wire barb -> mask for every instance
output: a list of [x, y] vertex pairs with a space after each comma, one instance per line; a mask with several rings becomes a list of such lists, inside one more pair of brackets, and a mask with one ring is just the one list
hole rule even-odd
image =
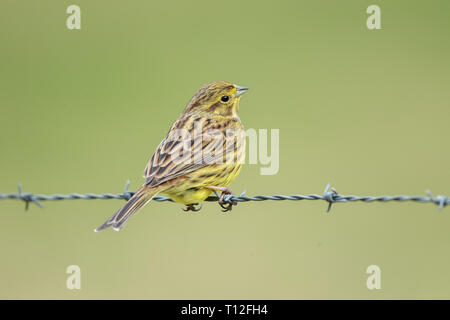
[[441, 195], [438, 195], [435, 197], [434, 198], [430, 190], [426, 190], [426, 192], [432, 202], [438, 205], [439, 210], [441, 210], [447, 205], [450, 203], [450, 199], [446, 197]]
[[[226, 203], [232, 205], [236, 205], [240, 202], [257, 201], [265, 201], [269, 200], [276, 201], [281, 201], [288, 200], [292, 201], [309, 200], [322, 200], [328, 202], [327, 212], [329, 212], [333, 204], [339, 202], [361, 202], [365, 203], [376, 202], [389, 202], [393, 201], [400, 202], [410, 201], [424, 203], [430, 202], [436, 204], [440, 210], [450, 204], [450, 197], [440, 195], [434, 196], [428, 189], [426, 192], [428, 196], [419, 196], [397, 195], [391, 196], [387, 195], [381, 196], [367, 196], [345, 195], [340, 194], [328, 183], [322, 195], [317, 194], [301, 195], [297, 194], [293, 195], [268, 195], [246, 196], [244, 191], [238, 196], [230, 194], [222, 196], [222, 203]], [[95, 194], [91, 193], [83, 194], [73, 193], [69, 194], [37, 195], [30, 193], [23, 193], [22, 184], [18, 183], [18, 193], [6, 194], [0, 193], [0, 200], [5, 199], [12, 199], [24, 201], [26, 210], [28, 209], [31, 202], [42, 208], [44, 206], [38, 201], [49, 201], [79, 199], [84, 199], [88, 200], [97, 199], [122, 199], [129, 200], [135, 193], [129, 190], [130, 182], [128, 179], [122, 194], [113, 194], [109, 193], [101, 194]], [[162, 202], [167, 201], [174, 202], [172, 199], [162, 196], [155, 196], [152, 201]], [[221, 197], [216, 191], [215, 195], [209, 197], [204, 201], [213, 202], [217, 202]]]
[[17, 193], [18, 199], [25, 201], [25, 210], [27, 211], [29, 208], [29, 203], [31, 202], [35, 203], [38, 207], [43, 208], [44, 206], [37, 200], [33, 194], [29, 193], [23, 193], [22, 183], [18, 183], [18, 195]]
[[123, 195], [124, 199], [127, 201], [131, 198], [134, 193], [130, 192], [129, 189], [130, 184], [130, 180], [127, 180], [126, 184], [124, 188]]
[[337, 198], [339, 195], [335, 188], [331, 188], [331, 191], [329, 191], [330, 189], [330, 184], [329, 182], [325, 188], [323, 195], [323, 199], [329, 203], [328, 205], [327, 212], [330, 212], [332, 204], [336, 202], [341, 201]]

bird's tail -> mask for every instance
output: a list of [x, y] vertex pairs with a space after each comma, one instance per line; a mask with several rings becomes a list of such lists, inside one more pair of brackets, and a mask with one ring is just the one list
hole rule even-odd
[[151, 200], [158, 192], [158, 188], [150, 188], [144, 185], [130, 198], [124, 206], [113, 215], [104, 223], [94, 231], [97, 232], [110, 227], [117, 231], [121, 229], [130, 217]]

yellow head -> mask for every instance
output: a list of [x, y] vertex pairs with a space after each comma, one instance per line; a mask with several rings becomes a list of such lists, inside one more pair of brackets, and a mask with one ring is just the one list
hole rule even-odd
[[216, 81], [205, 85], [199, 89], [189, 102], [184, 112], [185, 113], [205, 113], [228, 117], [232, 117], [237, 116], [239, 105], [239, 101], [242, 94], [246, 92], [248, 88], [235, 85], [231, 83], [222, 81]]

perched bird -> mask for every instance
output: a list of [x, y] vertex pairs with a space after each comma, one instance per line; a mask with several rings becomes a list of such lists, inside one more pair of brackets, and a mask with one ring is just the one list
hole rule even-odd
[[94, 231], [98, 231], [111, 227], [115, 230], [120, 230], [131, 216], [158, 194], [163, 194], [175, 201], [186, 205], [186, 210], [199, 211], [195, 206], [204, 200], [214, 192], [222, 192], [218, 202], [226, 211], [232, 208], [231, 204], [225, 204], [223, 200], [225, 194], [232, 194], [228, 187], [238, 174], [245, 159], [245, 135], [242, 124], [238, 115], [239, 103], [242, 94], [249, 89], [228, 82], [218, 81], [205, 85], [198, 90], [188, 103], [184, 111], [171, 127], [166, 137], [162, 141], [149, 161], [144, 171], [145, 184], [128, 200], [125, 205]]

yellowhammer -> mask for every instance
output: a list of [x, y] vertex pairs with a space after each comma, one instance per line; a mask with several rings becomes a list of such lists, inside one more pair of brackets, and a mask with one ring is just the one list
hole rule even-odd
[[240, 172], [241, 166], [245, 159], [245, 135], [242, 124], [238, 115], [239, 101], [242, 95], [248, 88], [221, 81], [216, 81], [208, 84], [199, 89], [191, 99], [181, 115], [172, 126], [166, 137], [159, 145], [144, 170], [145, 183], [127, 202], [124, 206], [94, 231], [99, 231], [111, 226], [115, 230], [120, 230], [130, 217], [159, 193], [165, 194], [173, 200], [187, 205], [186, 210], [198, 211], [194, 206], [204, 200], [214, 191], [223, 192], [218, 203], [226, 210], [231, 210], [231, 204], [224, 205], [223, 196], [231, 193], [228, 187]]

